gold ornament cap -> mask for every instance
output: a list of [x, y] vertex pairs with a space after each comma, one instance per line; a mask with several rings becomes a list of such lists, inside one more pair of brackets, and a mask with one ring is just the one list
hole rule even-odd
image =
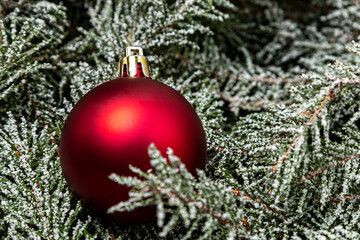
[[140, 47], [128, 46], [130, 47], [126, 47], [125, 53], [125, 57], [120, 61], [120, 76], [123, 77], [139, 77], [139, 72], [138, 74], [139, 66], [140, 65], [141, 67], [140, 71], [142, 71], [143, 75], [148, 78], [151, 78], [149, 66], [147, 58], [143, 55], [143, 49]]

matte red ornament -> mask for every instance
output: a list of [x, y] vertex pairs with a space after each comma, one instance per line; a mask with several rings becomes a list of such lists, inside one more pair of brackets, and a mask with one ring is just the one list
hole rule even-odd
[[[89, 92], [76, 104], [67, 119], [62, 132], [60, 144], [60, 159], [64, 175], [72, 191], [86, 204], [94, 211], [109, 219], [124, 223], [138, 223], [155, 219], [155, 208], [146, 207], [130, 212], [118, 212], [111, 214], [105, 213], [111, 206], [128, 199], [129, 188], [118, 184], [107, 178], [112, 172], [125, 176], [136, 176], [129, 169], [129, 164], [144, 170], [150, 169], [151, 167], [147, 150], [150, 144], [154, 143], [164, 156], [168, 147], [172, 148], [191, 173], [195, 174], [195, 168], [203, 169], [206, 161], [206, 147], [205, 134], [200, 120], [195, 111], [188, 101], [174, 89], [160, 82], [151, 79], [142, 71], [147, 65], [137, 59], [135, 67], [131, 73], [131, 62], [122, 66], [122, 78], [113, 80], [100, 85]], [[142, 74], [146, 77], [127, 77], [131, 74], [138, 75]]]

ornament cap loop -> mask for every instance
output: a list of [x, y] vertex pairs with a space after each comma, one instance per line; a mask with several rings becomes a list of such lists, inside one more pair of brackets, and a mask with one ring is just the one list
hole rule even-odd
[[125, 56], [120, 62], [120, 76], [123, 77], [139, 77], [143, 76], [151, 79], [149, 66], [147, 58], [143, 55], [143, 49], [140, 47], [130, 46], [126, 48], [125, 52]]

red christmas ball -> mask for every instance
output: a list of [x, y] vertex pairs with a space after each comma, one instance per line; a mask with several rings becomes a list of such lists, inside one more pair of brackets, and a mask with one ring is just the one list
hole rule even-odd
[[132, 223], [148, 221], [155, 218], [154, 208], [143, 208], [130, 212], [119, 212], [112, 214], [106, 214], [107, 209], [120, 202], [128, 199], [129, 188], [118, 184], [107, 178], [112, 172], [125, 176], [135, 176], [129, 169], [129, 164], [148, 171], [151, 167], [147, 150], [150, 144], [154, 143], [164, 156], [168, 147], [172, 148], [191, 173], [195, 174], [195, 168], [203, 169], [206, 161], [206, 147], [205, 134], [200, 120], [195, 111], [188, 101], [174, 89], [160, 82], [151, 79], [140, 77], [135, 78], [123, 77], [103, 84], [88, 92], [74, 107], [67, 119], [62, 132], [60, 144], [60, 159], [64, 175], [72, 191], [93, 210], [106, 218], [125, 223]]

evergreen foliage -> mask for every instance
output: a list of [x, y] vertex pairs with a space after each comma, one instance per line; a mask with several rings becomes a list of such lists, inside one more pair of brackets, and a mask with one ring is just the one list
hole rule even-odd
[[[358, 41], [360, 29], [360, 3], [356, 0], [313, 0], [299, 1], [253, 0], [244, 1], [226, 0], [213, 1], [187, 0], [107, 0], [65, 1], [1, 0], [0, 8], [0, 239], [276, 239], [360, 239], [360, 79], [359, 75], [360, 45]], [[71, 193], [62, 174], [58, 149], [62, 127], [70, 110], [82, 96], [96, 86], [119, 76], [118, 65], [125, 47], [131, 45], [141, 46], [149, 59], [153, 78], [174, 88], [187, 98], [197, 111], [207, 135], [208, 157], [206, 169], [198, 171], [198, 176], [192, 176], [170, 148], [167, 153], [160, 153], [154, 145], [149, 146], [152, 170], [147, 171], [129, 166], [140, 178], [113, 175], [108, 176], [117, 183], [133, 187], [129, 200], [113, 206], [109, 212], [130, 210], [142, 206], [155, 205], [157, 209], [157, 222], [131, 225], [108, 222], [96, 216]]]

